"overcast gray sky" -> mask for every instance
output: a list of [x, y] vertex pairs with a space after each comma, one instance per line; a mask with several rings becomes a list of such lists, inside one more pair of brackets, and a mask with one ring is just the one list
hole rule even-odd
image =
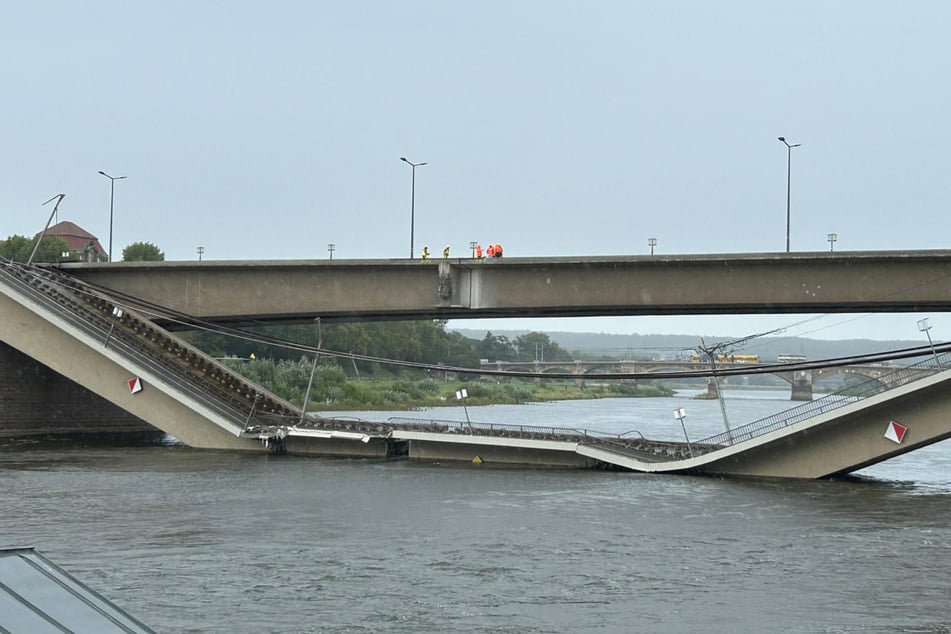
[[[948, 116], [951, 2], [630, 1], [204, 2], [197, 0], [144, 3], [37, 1], [5, 4], [0, 13], [2, 70], [1, 235], [39, 232], [50, 211], [40, 203], [65, 192], [59, 218], [71, 220], [109, 242], [109, 182], [97, 170], [129, 177], [116, 183], [114, 251], [136, 240], [156, 243], [171, 260], [193, 259], [200, 244], [207, 259], [327, 258], [327, 243], [336, 244], [335, 258], [404, 258], [409, 256], [411, 170], [399, 157], [429, 164], [416, 169], [415, 246], [464, 256], [470, 240], [502, 243], [508, 256], [647, 254], [649, 237], [657, 237], [657, 254], [768, 252], [785, 250], [787, 151], [778, 136], [803, 145], [792, 151], [791, 250], [828, 251], [827, 233], [837, 232], [836, 251], [944, 248], [951, 232]], [[648, 318], [495, 323], [493, 327], [740, 335], [802, 320], [796, 316], [754, 319]], [[918, 338], [916, 315], [868, 317], [821, 328], [812, 337]], [[934, 337], [951, 330], [951, 319], [930, 314]]]

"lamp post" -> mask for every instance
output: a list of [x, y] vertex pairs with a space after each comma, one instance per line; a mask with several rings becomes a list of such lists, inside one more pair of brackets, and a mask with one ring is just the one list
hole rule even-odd
[[110, 179], [111, 184], [110, 203], [109, 241], [109, 245], [108, 260], [109, 262], [113, 261], [113, 243], [112, 239], [113, 235], [113, 221], [114, 199], [114, 185], [115, 181], [127, 178], [126, 176], [122, 176], [114, 177], [101, 170], [98, 173]]
[[930, 332], [931, 326], [928, 317], [917, 321], [918, 330], [926, 333], [936, 366], [940, 366], [934, 346], [932, 340], [930, 336]]
[[837, 234], [835, 233], [828, 233], [827, 238], [827, 239], [830, 244], [830, 253], [835, 251], [834, 250], [834, 244], [837, 240]]
[[787, 148], [787, 194], [786, 217], [786, 252], [790, 253], [790, 200], [791, 170], [791, 149], [801, 146], [801, 144], [789, 144], [783, 136], [777, 137]]
[[412, 170], [411, 206], [411, 228], [410, 251], [410, 259], [414, 259], [414, 227], [415, 205], [415, 168], [421, 166], [427, 165], [427, 162], [413, 163], [404, 157], [400, 157], [400, 160], [411, 166]]
[[474, 260], [475, 256], [475, 250], [477, 243], [476, 241], [470, 241], [469, 245], [470, 247], [471, 252], [471, 256]]
[[303, 424], [310, 396], [317, 367], [320, 357], [320, 350], [322, 346], [322, 341], [321, 320], [319, 316], [313, 320], [316, 324], [318, 335], [318, 341], [313, 363], [312, 369], [301, 410], [300, 418], [298, 425]]
[[329, 254], [329, 258], [332, 262], [333, 258], [333, 253], [335, 249], [335, 244], [330, 242], [327, 246], [327, 247]]
[[196, 250], [197, 250], [198, 260], [200, 262], [202, 261], [202, 257], [205, 250], [206, 249], [202, 246], [198, 246]]
[[657, 238], [651, 236], [648, 240], [648, 244], [650, 248], [650, 253], [653, 257], [654, 253], [654, 248], [657, 244]]

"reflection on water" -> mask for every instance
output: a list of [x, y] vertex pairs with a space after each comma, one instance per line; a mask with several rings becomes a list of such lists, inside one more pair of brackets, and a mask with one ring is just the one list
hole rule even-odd
[[[521, 469], [247, 455], [200, 451], [178, 446], [5, 449], [0, 454], [0, 531], [5, 546], [34, 546], [161, 632], [681, 632], [706, 631], [879, 632], [943, 632], [951, 628], [946, 602], [951, 590], [951, 489], [949, 448], [939, 444], [882, 464], [842, 481], [749, 480]], [[672, 407], [685, 406], [690, 436], [722, 430], [718, 403], [679, 397], [468, 408], [474, 421], [586, 427], [615, 433], [636, 427], [653, 437], [681, 433]], [[728, 414], [739, 424], [789, 406], [788, 399], [742, 397], [727, 399]], [[465, 420], [461, 407], [419, 412], [421, 416]], [[391, 413], [359, 413], [377, 421]]]

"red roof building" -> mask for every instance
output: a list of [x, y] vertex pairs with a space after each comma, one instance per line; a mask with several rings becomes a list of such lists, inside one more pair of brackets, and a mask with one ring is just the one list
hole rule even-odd
[[64, 221], [49, 227], [45, 235], [58, 237], [66, 241], [71, 255], [78, 256], [81, 260], [94, 262], [109, 261], [108, 255], [96, 237], [72, 222]]

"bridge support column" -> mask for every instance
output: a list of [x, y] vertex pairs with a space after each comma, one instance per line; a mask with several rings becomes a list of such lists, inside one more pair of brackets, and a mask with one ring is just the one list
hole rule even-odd
[[77, 434], [103, 436], [164, 436], [159, 430], [4, 343], [0, 341], [0, 437], [17, 437], [56, 436]]
[[709, 377], [707, 380], [707, 393], [701, 398], [712, 399], [718, 399], [720, 395], [719, 394], [717, 383], [713, 377]]
[[809, 401], [813, 400], [813, 378], [811, 370], [802, 370], [796, 372], [791, 383], [791, 395], [790, 400], [795, 401]]

